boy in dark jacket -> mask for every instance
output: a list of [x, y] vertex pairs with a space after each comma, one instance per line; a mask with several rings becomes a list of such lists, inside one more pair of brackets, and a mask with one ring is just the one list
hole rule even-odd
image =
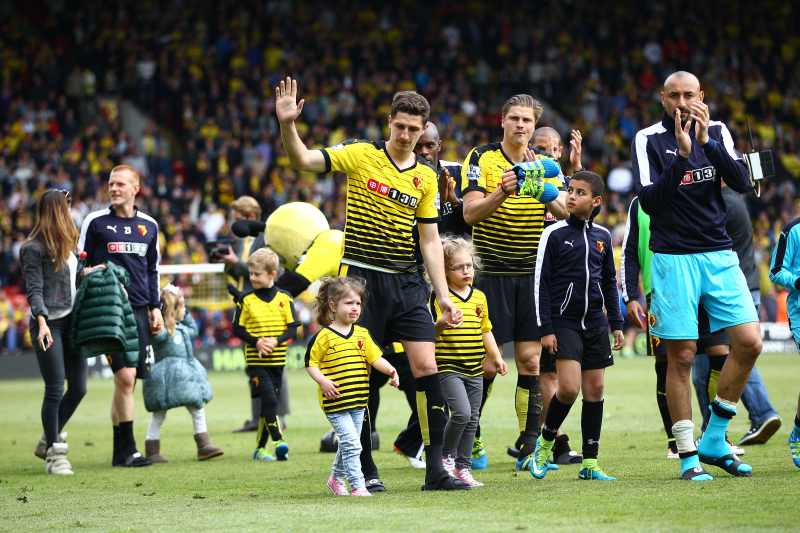
[[604, 369], [614, 364], [608, 332], [610, 324], [614, 338], [614, 351], [623, 346], [622, 317], [620, 312], [610, 232], [604, 227], [593, 224], [592, 220], [600, 209], [604, 187], [602, 178], [593, 172], [580, 171], [573, 176], [568, 187], [567, 207], [569, 217], [548, 227], [542, 235], [538, 250], [535, 274], [535, 296], [537, 319], [543, 349], [555, 354], [558, 378], [558, 388], [547, 409], [545, 421], [528, 468], [533, 478], [542, 479], [548, 471], [547, 465], [558, 430], [582, 389], [583, 399], [581, 422], [583, 445], [583, 460], [579, 478], [586, 480], [615, 480], [600, 469], [597, 462], [603, 407]]

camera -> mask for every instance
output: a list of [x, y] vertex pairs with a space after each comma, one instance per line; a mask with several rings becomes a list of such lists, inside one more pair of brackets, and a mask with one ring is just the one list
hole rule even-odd
[[751, 184], [753, 187], [757, 196], [760, 196], [761, 183], [764, 179], [774, 177], [776, 173], [774, 159], [772, 150], [762, 150], [743, 154], [749, 171]]
[[225, 255], [227, 255], [233, 243], [229, 240], [219, 240], [217, 241], [211, 241], [204, 244], [205, 250], [210, 262], [220, 262]]

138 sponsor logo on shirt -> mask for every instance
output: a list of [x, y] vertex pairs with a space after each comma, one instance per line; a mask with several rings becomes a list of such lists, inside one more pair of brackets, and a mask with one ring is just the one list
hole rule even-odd
[[142, 257], [146, 256], [148, 245], [147, 243], [127, 242], [109, 242], [107, 245], [107, 251], [111, 254], [131, 254], [138, 255]]
[[403, 205], [409, 206], [413, 208], [417, 206], [418, 202], [418, 198], [402, 192], [395, 188], [371, 178], [367, 182], [367, 187], [370, 191], [389, 198]]
[[689, 185], [706, 181], [714, 181], [716, 174], [716, 169], [712, 166], [708, 166], [697, 169], [687, 170], [681, 180], [680, 185]]

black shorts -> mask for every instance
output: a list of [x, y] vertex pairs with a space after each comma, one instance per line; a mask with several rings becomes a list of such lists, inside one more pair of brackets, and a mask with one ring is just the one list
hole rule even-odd
[[261, 398], [263, 393], [271, 394], [276, 401], [279, 396], [282, 384], [283, 372], [284, 366], [250, 366], [245, 369], [249, 379], [251, 398]]
[[539, 341], [541, 336], [537, 324], [534, 295], [534, 274], [528, 274], [508, 276], [488, 274], [480, 274], [476, 279], [476, 286], [486, 294], [493, 334], [498, 345], [513, 341]]
[[556, 373], [556, 359], [554, 355], [548, 350], [543, 348], [541, 353], [539, 365], [540, 374], [549, 373]]
[[148, 379], [150, 372], [150, 367], [153, 362], [153, 357], [148, 355], [152, 354], [149, 313], [147, 307], [134, 307], [133, 310], [137, 325], [139, 344], [139, 350], [137, 362], [129, 362], [124, 353], [115, 353], [107, 355], [107, 360], [111, 368], [114, 373], [123, 368], [137, 368], [137, 379]]
[[578, 331], [566, 328], [556, 328], [557, 350], [556, 359], [574, 360], [579, 362], [582, 370], [590, 370], [606, 368], [614, 364], [608, 329], [606, 328]]
[[419, 273], [402, 273], [396, 274], [380, 272], [342, 263], [339, 270], [339, 276], [361, 277], [366, 281], [367, 294], [358, 323], [368, 330], [376, 343], [381, 347], [396, 341], [412, 341], [435, 342], [435, 331], [432, 316], [427, 305], [430, 292], [427, 284]]
[[[714, 346], [730, 344], [730, 339], [726, 330], [722, 330], [712, 333], [710, 331], [708, 316], [702, 304], [698, 310], [698, 320], [699, 326], [697, 346], [697, 353], [705, 353], [708, 348]], [[667, 361], [666, 345], [660, 338], [651, 336], [650, 330], [649, 310], [648, 312], [648, 325], [646, 333], [647, 337], [647, 356], [655, 356], [657, 361]], [[650, 308], [651, 297], [649, 294], [646, 298], [648, 311]]]

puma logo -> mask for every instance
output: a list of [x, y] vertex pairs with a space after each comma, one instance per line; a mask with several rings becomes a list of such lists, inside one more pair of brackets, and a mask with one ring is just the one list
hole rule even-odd
[[668, 154], [672, 154], [673, 156], [677, 156], [677, 149], [673, 150], [666, 149], [665, 152]]
[[433, 410], [437, 409], [443, 412], [444, 413], [445, 411], [444, 406], [434, 405], [430, 407]]
[[570, 247], [574, 247], [573, 242], [574, 244], [574, 240], [571, 241], [565, 240], [564, 243], [565, 244], [569, 245]]
[[106, 229], [112, 231], [116, 234], [117, 233], [117, 229], [116, 225], [108, 225], [107, 224]]

